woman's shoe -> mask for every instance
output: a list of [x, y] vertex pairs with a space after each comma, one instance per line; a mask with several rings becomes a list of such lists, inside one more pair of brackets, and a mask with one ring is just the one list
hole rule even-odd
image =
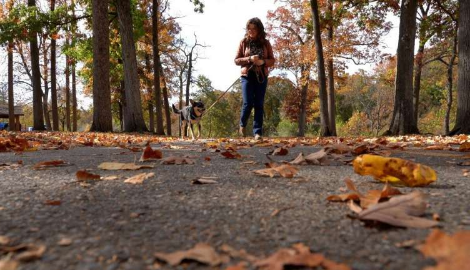
[[262, 136], [259, 134], [255, 134], [255, 138], [254, 136], [255, 140], [262, 140]]

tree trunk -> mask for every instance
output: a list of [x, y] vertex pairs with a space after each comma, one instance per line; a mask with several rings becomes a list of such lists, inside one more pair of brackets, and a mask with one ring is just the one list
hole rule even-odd
[[162, 100], [160, 80], [159, 57], [159, 48], [158, 25], [158, 13], [159, 5], [158, 0], [153, 0], [152, 13], [152, 40], [154, 67], [154, 80], [155, 96], [156, 118], [156, 135], [164, 135], [163, 121], [162, 108]]
[[[155, 132], [154, 111], [153, 101], [153, 97], [152, 93], [153, 89], [152, 84], [150, 80], [147, 81], [148, 90], [148, 94], [149, 96], [147, 104], [149, 115], [149, 129], [151, 133]], [[145, 56], [145, 60], [146, 68], [149, 75], [152, 71], [150, 60], [150, 55], [146, 53]]]
[[457, 35], [457, 31], [455, 31], [455, 34], [453, 42], [452, 55], [449, 61], [447, 69], [447, 75], [448, 75], [447, 79], [448, 83], [447, 87], [448, 87], [447, 97], [446, 112], [444, 126], [444, 131], [446, 135], [448, 135], [450, 131], [450, 115], [452, 107], [453, 99], [453, 94], [452, 96], [453, 88], [453, 69], [455, 61], [457, 57], [457, 42], [458, 44]]
[[168, 89], [166, 83], [165, 77], [164, 75], [163, 68], [160, 61], [160, 72], [163, 83], [163, 92], [162, 90], [164, 104], [164, 108], [166, 120], [166, 124], [167, 132], [166, 131], [167, 136], [171, 136], [172, 135], [171, 126], [171, 116], [169, 102]]
[[14, 101], [13, 80], [13, 45], [11, 41], [8, 44], [8, 99], [9, 121], [9, 127], [10, 131], [16, 131], [17, 127], [15, 122], [14, 107]]
[[136, 55], [135, 42], [133, 36], [133, 24], [131, 11], [130, 0], [116, 0], [116, 7], [118, 16], [121, 39], [124, 73], [126, 100], [126, 110], [124, 110], [124, 130], [127, 132], [135, 132], [133, 131], [141, 132], [148, 131], [143, 117], [143, 113], [140, 92], [140, 83], [138, 75]]
[[414, 48], [416, 29], [417, 0], [409, 0], [405, 1], [402, 1], [401, 8], [399, 35], [399, 39], [397, 51], [397, 68], [396, 75], [395, 96], [394, 111], [392, 123], [387, 134], [394, 135], [419, 133], [417, 126], [414, 121], [413, 104], [413, 77], [414, 55]]
[[305, 136], [306, 116], [306, 109], [307, 97], [308, 85], [308, 81], [304, 82], [301, 88], [301, 100], [299, 113], [298, 126], [298, 135], [299, 137], [303, 137]]
[[119, 89], [120, 93], [119, 110], [120, 130], [122, 133], [124, 130], [124, 122], [125, 124], [124, 114], [127, 109], [126, 108], [126, 100], [125, 85], [125, 81], [123, 80], [121, 80]]
[[[32, 73], [33, 99], [33, 126], [34, 130], [45, 130], [44, 123], [43, 111], [42, 100], [41, 79], [40, 71], [39, 58], [39, 53], [37, 33], [32, 33], [32, 36], [30, 38], [31, 67]], [[28, 6], [32, 7], [36, 6], [36, 0], [28, 0]]]
[[[76, 82], [76, 63], [75, 58], [72, 58], [72, 64], [71, 62], [72, 67], [71, 71], [72, 79], [72, 131], [76, 132], [78, 127], [77, 128], [78, 122], [77, 107], [77, 103]], [[76, 34], [76, 22], [75, 20], [72, 24], [72, 40], [71, 44], [72, 48], [75, 48]], [[72, 15], [75, 19], [75, 9], [74, 0], [72, 0], [71, 4], [72, 8]]]
[[[327, 60], [328, 80], [328, 111], [329, 115], [328, 116], [330, 124], [331, 135], [336, 137], [336, 108], [335, 101], [334, 78], [334, 72], [333, 57], [331, 52]], [[333, 42], [334, 27], [331, 22], [328, 28], [328, 39], [331, 45]], [[333, 4], [332, 0], [328, 0], [328, 9], [330, 14], [333, 14]]]
[[[67, 54], [66, 57], [66, 63], [65, 72], [66, 78], [65, 93], [65, 97], [66, 123], [67, 131], [71, 131], [71, 121], [70, 96], [70, 58]], [[67, 46], [69, 43], [68, 37], [66, 41], [66, 42]]]
[[324, 64], [323, 49], [321, 37], [321, 33], [319, 19], [318, 7], [317, 0], [310, 0], [311, 8], [313, 17], [314, 35], [315, 45], [317, 60], [318, 78], [319, 88], [320, 110], [320, 117], [321, 125], [320, 136], [331, 136], [332, 132], [330, 126], [330, 122], [328, 116], [328, 99], [326, 85], [325, 65]]
[[[52, 128], [55, 132], [59, 130], [59, 118], [58, 112], [57, 89], [57, 81], [56, 77], [57, 73], [56, 62], [56, 39], [54, 36], [51, 40], [51, 97], [52, 119]], [[55, 0], [51, 0], [51, 11], [55, 11]]]
[[48, 107], [48, 102], [49, 92], [48, 79], [49, 79], [47, 51], [45, 38], [44, 37], [43, 48], [43, 65], [44, 71], [43, 69], [44, 75], [43, 73], [44, 84], [43, 105], [43, 111], [45, 119], [46, 129], [48, 130], [52, 130], [51, 120], [50, 117]]
[[459, 55], [457, 93], [457, 110], [456, 123], [453, 129], [448, 135], [463, 134], [470, 134], [470, 1], [463, 1], [459, 1], [460, 6], [459, 11], [458, 48]]
[[108, 131], [112, 131], [111, 96], [110, 92], [109, 73], [110, 69], [109, 60], [109, 33], [108, 10], [108, 0], [92, 0], [93, 32], [93, 122], [91, 127], [91, 131], [100, 131], [104, 132]]
[[[181, 109], [183, 106], [183, 95], [184, 91], [183, 80], [183, 72], [182, 70], [179, 76], [180, 85], [179, 98], [179, 107], [177, 108]], [[182, 136], [181, 131], [181, 123], [182, 122], [178, 121], [178, 136], [180, 137]]]
[[192, 50], [189, 54], [188, 61], [188, 68], [186, 86], [185, 104], [185, 106], [189, 106], [190, 92], [191, 77], [192, 67]]
[[420, 43], [418, 51], [416, 57], [416, 67], [415, 71], [413, 93], [414, 91], [413, 98], [413, 108], [414, 115], [413, 120], [415, 125], [418, 126], [419, 110], [420, 85], [421, 81], [421, 76], [423, 65], [424, 47], [425, 43], [421, 38], [421, 34], [420, 37]]

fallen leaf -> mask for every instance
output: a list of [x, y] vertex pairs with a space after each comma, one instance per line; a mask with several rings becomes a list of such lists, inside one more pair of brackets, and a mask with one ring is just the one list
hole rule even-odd
[[163, 156], [162, 152], [158, 150], [153, 150], [149, 144], [148, 144], [144, 150], [140, 159], [140, 161], [149, 161], [154, 160], [161, 159]]
[[468, 269], [470, 262], [470, 231], [459, 231], [450, 236], [440, 230], [436, 229], [429, 234], [423, 245], [418, 248], [425, 257], [434, 258], [437, 262], [437, 266], [429, 266], [423, 269], [427, 270]]
[[189, 164], [193, 164], [195, 163], [194, 160], [185, 157], [169, 156], [171, 157], [164, 158], [162, 159], [161, 164], [171, 164], [180, 165]]
[[288, 154], [288, 150], [287, 149], [283, 147], [279, 147], [279, 148], [274, 149], [271, 154], [272, 155], [276, 155], [283, 156]]
[[230, 151], [228, 150], [224, 152], [221, 152], [221, 155], [228, 159], [240, 159], [241, 157], [241, 156], [238, 152], [234, 151]]
[[205, 243], [198, 243], [191, 249], [183, 251], [178, 251], [171, 253], [166, 253], [158, 252], [153, 255], [160, 260], [166, 262], [172, 266], [175, 266], [179, 264], [184, 260], [193, 260], [205, 264], [212, 266], [216, 266], [226, 262], [228, 258], [217, 253], [214, 248], [209, 245]]
[[288, 164], [283, 164], [278, 166], [264, 169], [256, 170], [253, 172], [256, 174], [264, 176], [274, 177], [277, 173], [286, 178], [293, 178], [296, 173], [297, 175], [298, 170], [299, 169], [295, 167]]
[[235, 265], [229, 266], [226, 268], [224, 269], [227, 270], [246, 270], [248, 265], [246, 262], [239, 262], [239, 263]]
[[61, 205], [61, 201], [59, 200], [47, 200], [43, 203], [46, 205], [57, 206]]
[[9, 244], [11, 240], [9, 237], [2, 235], [0, 235], [0, 246], [3, 246]]
[[40, 162], [34, 165], [33, 169], [43, 169], [49, 167], [54, 167], [58, 166], [65, 165], [65, 162], [62, 160], [54, 160], [50, 161], [46, 161]]
[[18, 267], [20, 262], [6, 258], [0, 260], [0, 270], [16, 270]]
[[100, 180], [100, 175], [89, 173], [88, 171], [84, 170], [80, 170], [76, 172], [76, 175], [77, 181], [97, 180]]
[[267, 258], [259, 260], [254, 265], [262, 269], [277, 270], [283, 270], [285, 266], [309, 267], [312, 268], [320, 266], [327, 270], [331, 270], [335, 269], [340, 270], [350, 270], [351, 268], [344, 264], [338, 264], [330, 260], [325, 258], [322, 254], [315, 253], [311, 253], [309, 248], [302, 244], [296, 244], [291, 248], [284, 248], [279, 250]]
[[124, 182], [126, 183], [135, 184], [142, 184], [144, 180], [148, 179], [149, 178], [154, 176], [156, 174], [152, 173], [141, 173], [126, 179]]
[[397, 158], [389, 158], [373, 155], [365, 154], [356, 158], [353, 162], [354, 171], [361, 175], [370, 175], [374, 177], [374, 179], [395, 184], [405, 185], [410, 187], [425, 186], [437, 180], [437, 174], [433, 169], [425, 165], [419, 164], [409, 161]]
[[307, 162], [305, 158], [304, 157], [303, 153], [300, 153], [295, 159], [289, 162], [290, 164], [295, 165], [299, 165], [306, 164]]
[[220, 248], [220, 250], [228, 254], [231, 258], [245, 260], [252, 263], [259, 259], [257, 257], [247, 253], [245, 249], [238, 250], [226, 244], [223, 244]]
[[153, 168], [153, 166], [149, 165], [137, 165], [133, 163], [128, 163], [110, 162], [102, 162], [98, 167], [99, 169], [108, 170], [138, 170], [144, 168]]
[[61, 238], [58, 242], [57, 244], [60, 246], [68, 246], [72, 244], [73, 240], [70, 238], [69, 238], [63, 237], [65, 238]]
[[207, 161], [211, 161], [211, 158], [208, 156], [207, 156], [203, 158], [205, 159], [203, 160]]
[[360, 212], [358, 217], [363, 220], [374, 220], [396, 226], [418, 228], [429, 228], [437, 225], [439, 222], [417, 217], [424, 214], [426, 207], [425, 195], [418, 191], [416, 191], [409, 194], [392, 197], [389, 201], [373, 205], [369, 208]]
[[410, 248], [415, 247], [418, 243], [418, 241], [414, 239], [409, 239], [411, 240], [407, 240], [397, 243], [395, 243], [395, 246], [399, 248]]
[[334, 144], [325, 146], [324, 149], [324, 150], [329, 153], [340, 154], [352, 153], [351, 147], [348, 146], [348, 145], [341, 143], [337, 143], [339, 144]]
[[349, 209], [358, 214], [364, 210], [352, 200], [349, 200], [348, 205]]
[[191, 182], [191, 184], [217, 184], [218, 182], [213, 179], [218, 179], [215, 177], [200, 177], [202, 178], [193, 179]]
[[318, 151], [313, 153], [306, 156], [305, 155], [305, 160], [306, 160], [308, 164], [319, 165], [324, 165], [328, 164], [327, 151], [326, 153], [325, 149], [322, 149]]
[[26, 246], [26, 250], [20, 253], [14, 257], [14, 259], [20, 261], [25, 262], [29, 262], [38, 259], [40, 259], [45, 252], [46, 250], [46, 246], [44, 245], [37, 245], [29, 244]]
[[459, 148], [459, 151], [462, 152], [466, 152], [470, 151], [470, 142], [465, 142], [461, 144]]
[[461, 162], [457, 163], [457, 165], [462, 166], [470, 166], [470, 161], [463, 161], [465, 162]]

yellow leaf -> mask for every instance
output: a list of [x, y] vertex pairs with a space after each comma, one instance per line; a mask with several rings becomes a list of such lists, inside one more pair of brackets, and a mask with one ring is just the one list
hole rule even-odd
[[365, 154], [356, 158], [353, 162], [354, 171], [361, 175], [371, 175], [377, 180], [384, 182], [389, 182], [395, 184], [403, 185], [411, 187], [421, 186], [425, 186], [437, 180], [437, 174], [433, 169], [428, 166], [397, 158], [388, 158], [380, 156]]

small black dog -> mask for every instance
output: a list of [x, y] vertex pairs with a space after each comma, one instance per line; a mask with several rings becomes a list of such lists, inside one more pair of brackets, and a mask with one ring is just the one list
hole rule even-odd
[[181, 132], [182, 140], [184, 137], [184, 131], [187, 130], [189, 135], [189, 130], [191, 133], [192, 139], [195, 139], [194, 133], [193, 124], [198, 124], [198, 134], [197, 138], [201, 137], [201, 126], [200, 121], [203, 114], [205, 110], [204, 104], [200, 101], [195, 102], [194, 100], [190, 99], [190, 106], [186, 106], [179, 110], [172, 104], [173, 112], [180, 115]]

